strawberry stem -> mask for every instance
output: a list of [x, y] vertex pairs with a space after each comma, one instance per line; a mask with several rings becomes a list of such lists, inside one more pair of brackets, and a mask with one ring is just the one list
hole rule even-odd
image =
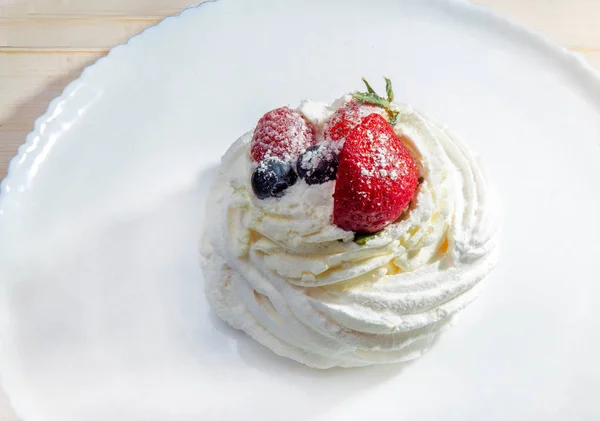
[[389, 102], [385, 99], [375, 94], [357, 92], [353, 94], [354, 98], [362, 102], [363, 102], [379, 106], [383, 108], [387, 108], [389, 106]]
[[367, 92], [353, 92], [352, 97], [359, 101], [381, 107], [385, 109], [388, 115], [390, 124], [395, 125], [398, 119], [398, 115], [399, 113], [392, 104], [394, 100], [394, 94], [391, 80], [385, 76], [387, 99], [378, 95], [365, 78], [363, 77], [362, 79], [367, 88]]
[[393, 102], [394, 98], [394, 95], [392, 87], [392, 83], [390, 79], [386, 77], [384, 77], [384, 79], [386, 83], [386, 91], [389, 103]]
[[368, 93], [375, 94], [376, 96], [376, 93], [374, 89], [371, 86], [366, 79], [367, 78], [362, 77], [362, 80], [366, 86]]

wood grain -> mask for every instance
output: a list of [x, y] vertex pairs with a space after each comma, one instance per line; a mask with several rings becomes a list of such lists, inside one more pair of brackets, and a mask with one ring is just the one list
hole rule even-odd
[[[32, 128], [35, 118], [43, 113], [50, 100], [59, 94], [69, 81], [76, 78], [84, 68], [106, 53], [113, 46], [124, 42], [147, 27], [156, 24], [165, 16], [177, 13], [182, 9], [195, 4], [194, 0], [128, 0], [35, 0], [24, 3], [16, 2], [0, 8], [0, 177], [4, 176], [9, 161]], [[556, 41], [583, 54], [595, 65], [600, 66], [600, 31], [595, 24], [595, 17], [600, 16], [600, 2], [596, 0], [482, 0], [477, 1], [505, 14], [534, 29], [546, 34]]]
[[[26, 1], [0, 0], [0, 178], [4, 177], [8, 162], [33, 126], [34, 120], [44, 112], [50, 100], [60, 94], [68, 83], [79, 76], [83, 68], [104, 55], [112, 46], [122, 43], [145, 28], [159, 22], [163, 17], [178, 13], [181, 9], [199, 3], [193, 0], [32, 0]], [[596, 24], [600, 13], [600, 0], [479, 0], [474, 2], [490, 7], [582, 54], [595, 66], [600, 67], [600, 27]], [[6, 398], [0, 392], [0, 421], [17, 421], [16, 417], [9, 407]]]

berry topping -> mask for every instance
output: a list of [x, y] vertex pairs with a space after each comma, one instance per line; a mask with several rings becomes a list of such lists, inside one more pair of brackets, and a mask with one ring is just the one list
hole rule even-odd
[[418, 185], [418, 169], [414, 160], [400, 138], [394, 131], [392, 126], [380, 114], [371, 114], [363, 119], [360, 125], [354, 128], [348, 135], [339, 156], [339, 160], [334, 197], [334, 224], [345, 230], [361, 233], [376, 233], [396, 220], [409, 205]]
[[254, 162], [260, 162], [264, 159], [270, 157], [277, 157], [285, 161], [292, 161], [309, 147], [316, 143], [316, 139], [315, 130], [311, 123], [306, 120], [302, 114], [287, 107], [282, 107], [270, 111], [261, 117], [256, 126], [251, 142], [251, 157]]
[[371, 104], [382, 108], [387, 114], [387, 116], [391, 125], [395, 125], [399, 112], [397, 108], [393, 103], [394, 99], [394, 94], [391, 79], [384, 77], [386, 84], [386, 92], [387, 98], [379, 96], [364, 77], [362, 79], [367, 88], [367, 92], [356, 92], [352, 95], [354, 99], [364, 103]]
[[321, 144], [310, 147], [298, 158], [296, 166], [298, 175], [305, 180], [307, 184], [311, 185], [318, 184], [322, 184], [328, 181], [335, 180], [338, 166], [338, 157], [336, 152], [331, 149], [327, 144]]
[[256, 196], [260, 199], [264, 199], [268, 197], [280, 197], [284, 195], [287, 188], [295, 184], [297, 180], [297, 176], [290, 164], [276, 157], [269, 157], [259, 163], [252, 175], [251, 180], [252, 188]]
[[364, 104], [356, 100], [351, 100], [336, 110], [336, 111], [326, 123], [324, 127], [324, 139], [336, 142], [345, 139], [347, 136], [362, 120], [366, 116], [373, 113], [379, 112], [378, 108], [375, 106]]
[[395, 124], [398, 112], [393, 104], [394, 96], [391, 80], [385, 77], [387, 98], [384, 98], [378, 95], [364, 77], [362, 79], [367, 88], [367, 92], [356, 92], [352, 94], [353, 99], [337, 109], [324, 128], [324, 139], [337, 142], [345, 139], [356, 126], [361, 123], [362, 119], [367, 116], [374, 113], [381, 114], [388, 118], [391, 124]]

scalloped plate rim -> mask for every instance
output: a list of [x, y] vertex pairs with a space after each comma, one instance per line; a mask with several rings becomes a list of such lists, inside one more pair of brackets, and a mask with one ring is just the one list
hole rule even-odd
[[[165, 25], [176, 24], [179, 19], [184, 18], [192, 12], [200, 10], [204, 5], [226, 0], [206, 0], [199, 4], [186, 8], [177, 14], [165, 18], [156, 24], [145, 29], [140, 33], [132, 37], [126, 42], [110, 49], [106, 56], [100, 58], [95, 62], [84, 69], [79, 77], [69, 83], [63, 90], [61, 94], [50, 102], [45, 112], [35, 120], [33, 130], [27, 135], [24, 143], [18, 148], [18, 152], [9, 162], [6, 176], [0, 183], [0, 211], [8, 193], [7, 186], [9, 191], [14, 178], [24, 177], [22, 173], [25, 166], [18, 162], [27, 149], [31, 149], [34, 139], [38, 137], [43, 138], [40, 129], [43, 123], [49, 119], [55, 111], [59, 104], [65, 103], [71, 98], [70, 94], [86, 81], [90, 80], [111, 61], [117, 59], [118, 54], [126, 54], [139, 40], [141, 36], [149, 37], [160, 29], [164, 30]], [[600, 70], [592, 66], [581, 53], [569, 49], [559, 44], [540, 32], [531, 29], [495, 11], [488, 6], [473, 3], [468, 0], [431, 0], [438, 2], [467, 8], [508, 27], [511, 31], [515, 31], [528, 37], [530, 41], [552, 50], [564, 60], [575, 66], [586, 75], [590, 77], [600, 91]], [[45, 143], [41, 143], [27, 153], [40, 151]]]

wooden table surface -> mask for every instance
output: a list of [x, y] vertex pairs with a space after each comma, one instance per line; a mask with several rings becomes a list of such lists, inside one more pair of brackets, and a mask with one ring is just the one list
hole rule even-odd
[[[69, 82], [78, 77], [84, 67], [106, 54], [111, 47], [124, 42], [133, 35], [188, 6], [197, 4], [200, 0], [0, 0], [0, 178], [4, 177], [8, 163], [33, 127], [34, 120], [44, 112], [50, 100], [58, 95]], [[569, 48], [584, 54], [593, 65], [600, 69], [600, 0], [476, 0], [546, 35]], [[17, 421], [5, 396], [0, 393], [0, 421]]]

